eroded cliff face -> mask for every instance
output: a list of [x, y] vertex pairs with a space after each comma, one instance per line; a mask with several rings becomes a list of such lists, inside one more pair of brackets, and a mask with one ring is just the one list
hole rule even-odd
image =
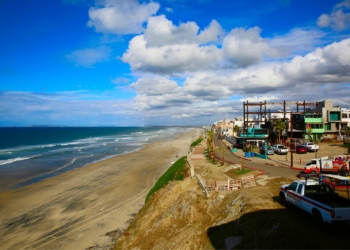
[[[176, 181], [169, 184], [154, 195], [150, 199], [135, 217], [122, 237], [118, 239], [114, 249], [202, 249], [229, 248], [238, 243], [249, 246], [254, 247], [251, 243], [252, 231], [257, 231], [257, 227], [250, 224], [256, 223], [254, 217], [260, 217], [255, 213], [263, 209], [276, 210], [280, 210], [284, 208], [274, 199], [278, 194], [279, 187], [284, 180], [278, 179], [262, 182], [259, 186], [245, 188], [235, 191], [228, 191], [214, 192], [207, 198], [197, 183], [196, 179], [187, 179], [183, 181]], [[279, 225], [273, 223], [269, 225], [265, 225], [272, 230]], [[251, 212], [253, 215], [242, 220], [242, 216]], [[219, 225], [228, 225], [228, 229], [223, 228]]]
[[350, 232], [349, 227], [338, 228], [327, 226], [320, 228], [313, 223], [312, 216], [296, 208], [286, 209], [280, 205], [278, 196], [280, 184], [290, 183], [290, 180], [281, 178], [268, 178], [262, 176], [257, 179], [257, 186], [245, 188], [235, 191], [228, 191], [214, 192], [207, 198], [197, 183], [196, 179], [190, 179], [172, 182], [156, 193], [150, 199], [134, 218], [125, 232], [118, 240], [113, 249], [230, 249], [234, 248], [241, 249], [289, 249], [293, 248], [300, 249], [310, 248], [325, 249], [348, 249], [348, 236]]

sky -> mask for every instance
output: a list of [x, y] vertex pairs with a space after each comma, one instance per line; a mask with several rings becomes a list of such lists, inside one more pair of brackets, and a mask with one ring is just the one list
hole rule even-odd
[[350, 0], [337, 1], [333, 0], [175, 0], [144, 1], [130, 0], [0, 0], [0, 126], [60, 125], [69, 126], [196, 126], [212, 124], [218, 120], [243, 116], [243, 102], [277, 102], [285, 100], [289, 102], [332, 100], [334, 105], [350, 109]]

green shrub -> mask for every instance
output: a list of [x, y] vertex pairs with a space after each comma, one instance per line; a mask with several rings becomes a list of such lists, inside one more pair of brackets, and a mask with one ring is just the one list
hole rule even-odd
[[236, 174], [239, 175], [244, 174], [252, 171], [249, 169], [242, 169], [244, 170], [240, 170], [236, 171]]
[[203, 138], [199, 137], [201, 138], [199, 138], [194, 142], [191, 144], [191, 147], [195, 147], [196, 146], [202, 142]]
[[154, 186], [149, 192], [146, 197], [145, 202], [147, 202], [150, 197], [157, 191], [162, 188], [170, 182], [168, 181], [179, 180], [183, 180], [184, 178], [184, 174], [187, 170], [185, 169], [187, 161], [186, 160], [186, 155], [175, 162], [158, 180], [155, 184]]

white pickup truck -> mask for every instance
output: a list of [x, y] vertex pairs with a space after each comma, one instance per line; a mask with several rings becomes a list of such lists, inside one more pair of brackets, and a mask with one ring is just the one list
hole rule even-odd
[[305, 148], [307, 148], [309, 152], [317, 152], [319, 150], [319, 146], [314, 144], [313, 142], [305, 142], [300, 145], [307, 147]]
[[288, 152], [288, 147], [287, 149], [284, 145], [280, 144], [277, 144], [272, 147], [274, 151], [274, 153], [279, 154], [287, 154]]
[[281, 185], [279, 196], [280, 196], [281, 204], [287, 207], [292, 204], [300, 208], [313, 216], [314, 221], [320, 226], [325, 222], [331, 224], [341, 224], [350, 225], [350, 200], [342, 196], [335, 192], [335, 188], [341, 185], [348, 187], [342, 191], [347, 191], [349, 196], [350, 178], [329, 174], [320, 175], [318, 180], [312, 179], [316, 177], [316, 175], [300, 175], [306, 179], [301, 180], [297, 180], [290, 184]]

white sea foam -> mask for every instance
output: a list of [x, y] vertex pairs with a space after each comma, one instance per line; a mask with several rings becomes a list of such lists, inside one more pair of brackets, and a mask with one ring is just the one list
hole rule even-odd
[[4, 165], [19, 161], [22, 161], [30, 159], [41, 156], [40, 154], [36, 155], [27, 157], [18, 157], [10, 159], [4, 160], [0, 160], [0, 165]]
[[12, 154], [12, 151], [2, 150], [0, 150], [0, 154]]

